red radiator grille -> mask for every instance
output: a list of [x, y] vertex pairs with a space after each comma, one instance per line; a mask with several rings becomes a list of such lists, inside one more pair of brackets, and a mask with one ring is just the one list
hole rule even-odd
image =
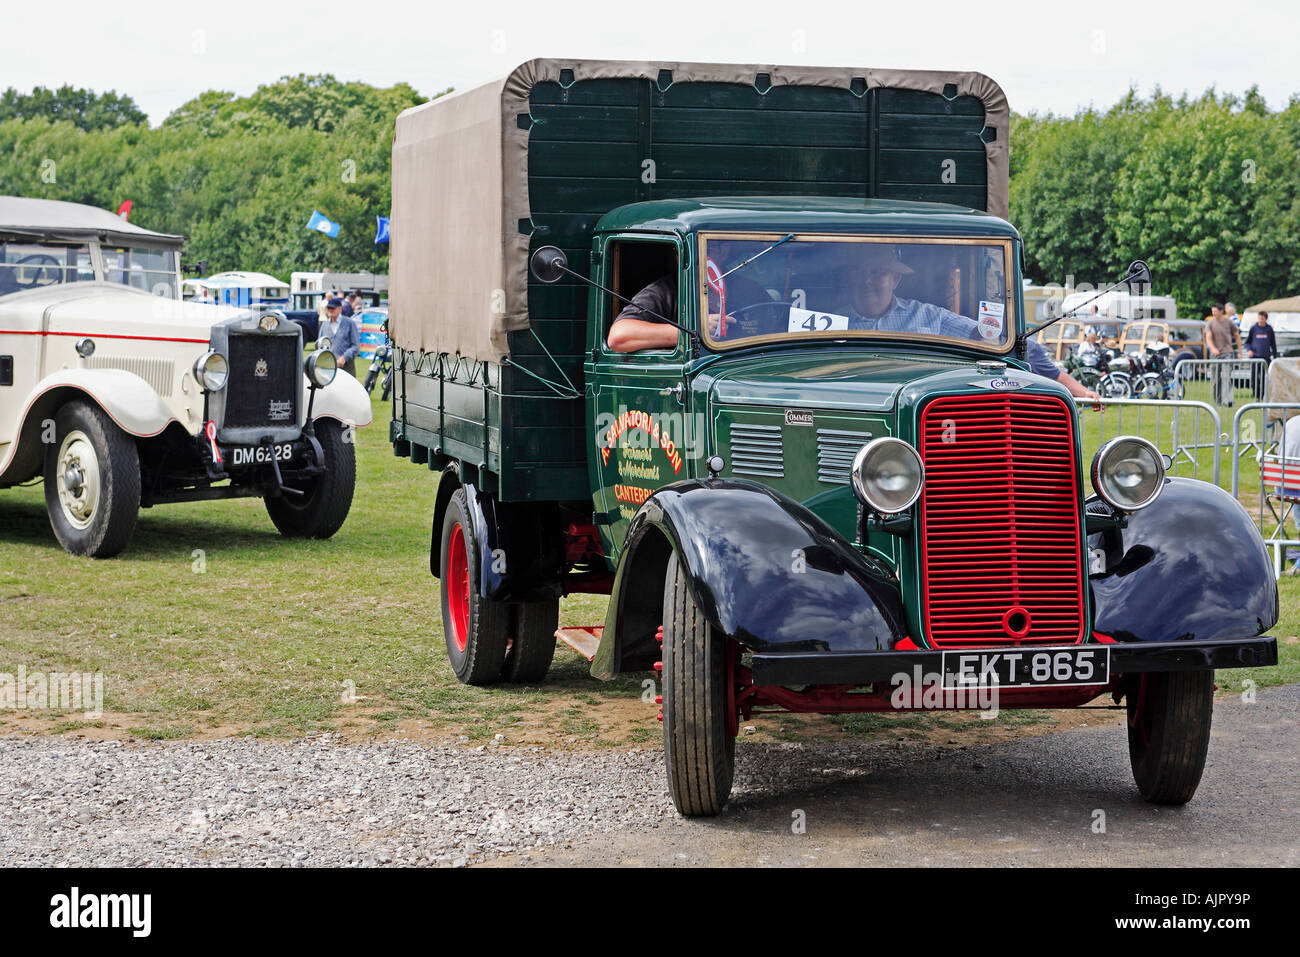
[[996, 394], [938, 398], [922, 411], [919, 448], [925, 467], [925, 486], [920, 502], [922, 583], [926, 633], [933, 647], [1076, 643], [1083, 639], [1083, 587], [1076, 453], [1070, 414], [1064, 403], [1056, 398], [1028, 395]]

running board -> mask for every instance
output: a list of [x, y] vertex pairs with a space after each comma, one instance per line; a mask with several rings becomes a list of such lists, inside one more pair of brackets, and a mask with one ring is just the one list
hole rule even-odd
[[593, 660], [597, 650], [603, 630], [603, 626], [594, 626], [590, 627], [570, 627], [557, 629], [556, 638], [561, 641], [589, 661]]

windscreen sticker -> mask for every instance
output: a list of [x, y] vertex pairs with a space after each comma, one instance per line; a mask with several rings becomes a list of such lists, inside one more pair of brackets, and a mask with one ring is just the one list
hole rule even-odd
[[999, 339], [1003, 333], [1005, 313], [1005, 304], [989, 301], [980, 301], [977, 325], [981, 337], [988, 340]]
[[849, 330], [849, 320], [847, 316], [808, 310], [791, 306], [789, 313], [788, 331], [792, 333], [811, 332], [820, 332], [836, 330]]

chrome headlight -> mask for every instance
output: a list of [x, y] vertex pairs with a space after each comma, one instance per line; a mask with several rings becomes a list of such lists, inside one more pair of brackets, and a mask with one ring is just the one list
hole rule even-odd
[[218, 352], [210, 350], [202, 356], [194, 363], [194, 377], [206, 391], [213, 392], [220, 391], [227, 383], [229, 370], [228, 363], [225, 357]]
[[1105, 443], [1094, 456], [1091, 473], [1094, 489], [1105, 502], [1120, 511], [1132, 512], [1150, 505], [1163, 490], [1165, 475], [1164, 458], [1151, 442], [1139, 437], [1120, 436]]
[[920, 454], [907, 442], [894, 437], [882, 437], [870, 441], [859, 450], [854, 460], [851, 473], [854, 492], [863, 503], [881, 514], [895, 514], [909, 508], [921, 494], [924, 472]]
[[306, 374], [314, 386], [321, 387], [328, 386], [334, 379], [337, 373], [337, 361], [333, 353], [325, 350], [317, 350], [308, 357], [306, 364]]

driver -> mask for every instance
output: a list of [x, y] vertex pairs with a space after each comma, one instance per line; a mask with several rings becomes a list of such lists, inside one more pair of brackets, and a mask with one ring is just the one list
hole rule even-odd
[[[659, 320], [656, 315], [675, 318], [677, 311], [677, 282], [675, 274], [668, 274], [653, 281], [632, 297], [613, 322], [607, 337], [608, 348], [615, 352], [626, 353], [649, 349], [674, 349], [678, 340], [678, 329]], [[765, 289], [755, 281], [733, 272], [723, 280], [723, 295], [710, 285], [708, 292], [708, 325], [710, 336], [717, 338], [721, 333], [721, 299], [725, 296], [727, 315], [727, 338], [755, 335], [765, 331], [782, 331], [787, 326], [783, 319], [776, 330], [764, 330], [763, 321], [772, 322], [772, 316], [759, 315], [763, 310], [748, 311], [767, 302], [773, 302]], [[726, 241], [712, 241], [709, 246], [709, 259], [724, 273], [737, 263], [736, 244]]]
[[[903, 262], [897, 245], [870, 242], [855, 252], [853, 262], [840, 268], [838, 278], [848, 294], [840, 310], [849, 318], [849, 330], [906, 331], [957, 338], [982, 339], [976, 321], [932, 303], [897, 297], [895, 291], [903, 277], [915, 272]], [[1033, 339], [1028, 339], [1026, 356], [1032, 372], [1061, 384], [1073, 395], [1099, 401], [1100, 397], [1055, 365], [1041, 345]]]

